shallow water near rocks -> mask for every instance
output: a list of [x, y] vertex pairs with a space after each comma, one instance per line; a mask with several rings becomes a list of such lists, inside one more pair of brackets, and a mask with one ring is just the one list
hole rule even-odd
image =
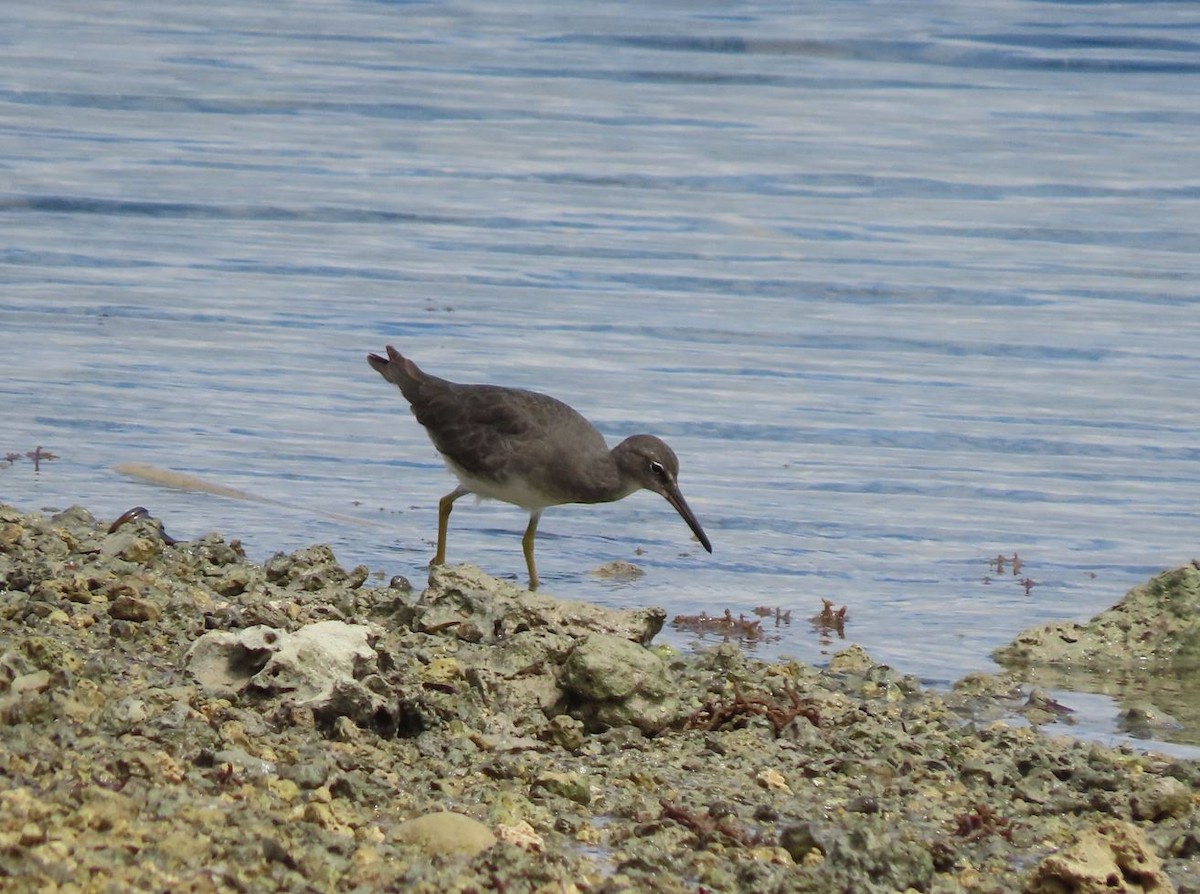
[[[584, 12], [551, 4], [213, 3], [193, 8], [115, 0], [100, 17], [63, 5], [9, 4], [0, 10], [0, 111], [4, 115], [0, 269], [0, 456], [0, 497], [27, 509], [81, 504], [111, 518], [141, 503], [185, 539], [216, 529], [240, 538], [257, 559], [314, 542], [331, 543], [341, 561], [422, 580], [448, 476], [398, 394], [368, 369], [363, 355], [391, 342], [440, 376], [550, 390], [594, 420], [611, 441], [643, 429], [664, 436], [681, 456], [683, 489], [716, 547], [708, 557], [662, 500], [642, 493], [613, 506], [549, 509], [537, 553], [547, 592], [619, 606], [664, 605], [670, 615], [782, 607], [793, 617], [757, 650], [820, 661], [847, 642], [939, 686], [992, 664], [988, 652], [1040, 620], [1089, 617], [1153, 573], [1192, 558], [1197, 527], [1200, 243], [1194, 148], [1200, 141], [1193, 21], [1187, 4], [765, 4], [647, 8], [620, 2]], [[449, 558], [521, 580], [520, 511], [461, 500], [451, 527]], [[150, 463], [254, 494], [264, 503], [167, 489], [112, 472], [119, 463]], [[849, 609], [844, 639], [825, 640], [806, 622], [826, 598]], [[636, 581], [607, 581], [588, 572], [611, 560], [633, 561], [647, 572]], [[1023, 573], [996, 574], [988, 559], [1018, 553]], [[57, 456], [35, 470], [25, 453], [40, 445]]]

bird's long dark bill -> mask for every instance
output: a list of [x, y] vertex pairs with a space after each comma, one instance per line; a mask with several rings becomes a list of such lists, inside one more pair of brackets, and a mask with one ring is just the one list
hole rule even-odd
[[710, 542], [683, 496], [677, 488], [670, 488], [662, 494], [680, 515], [707, 551], [712, 554], [712, 547]]

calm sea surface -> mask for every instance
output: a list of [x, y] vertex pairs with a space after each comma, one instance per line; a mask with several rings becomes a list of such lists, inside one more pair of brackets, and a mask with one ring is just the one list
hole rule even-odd
[[[364, 355], [391, 342], [437, 375], [547, 390], [582, 410], [613, 441], [642, 430], [664, 436], [682, 459], [681, 485], [716, 547], [707, 556], [663, 500], [644, 492], [615, 505], [547, 510], [537, 554], [547, 592], [620, 606], [661, 604], [672, 614], [781, 607], [794, 619], [758, 651], [820, 661], [849, 642], [936, 685], [992, 666], [988, 652], [1036, 621], [1089, 617], [1151, 574], [1200, 554], [1200, 12], [1189, 3], [605, 3], [207, 2], [11, 2], [0, 8], [0, 455], [42, 447], [58, 456], [36, 471], [25, 457], [0, 468], [0, 498], [28, 510], [83, 504], [105, 519], [142, 503], [181, 539], [216, 529], [242, 540], [254, 558], [328, 541], [342, 561], [423, 580], [440, 498], [453, 484], [399, 394], [367, 366]], [[521, 510], [461, 500], [453, 518], [448, 557], [523, 581]], [[253, 493], [271, 504], [160, 488], [113, 472], [120, 463], [152, 464]], [[823, 640], [807, 621], [826, 598], [849, 609], [846, 640]], [[634, 582], [603, 581], [590, 570], [620, 558], [647, 571]], [[993, 574], [988, 558], [1018, 552], [1020, 576]]]

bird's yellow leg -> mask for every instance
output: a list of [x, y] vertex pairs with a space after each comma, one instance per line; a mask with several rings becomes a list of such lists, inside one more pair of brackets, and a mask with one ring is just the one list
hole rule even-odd
[[536, 571], [534, 556], [534, 544], [537, 526], [540, 519], [541, 510], [531, 512], [528, 525], [522, 541], [523, 550], [527, 565], [530, 581], [529, 588], [532, 592], [537, 589], [539, 583]]
[[447, 535], [448, 523], [454, 501], [470, 492], [461, 486], [439, 500], [439, 521], [436, 553], [431, 563], [433, 565], [441, 565], [445, 563], [445, 551]]

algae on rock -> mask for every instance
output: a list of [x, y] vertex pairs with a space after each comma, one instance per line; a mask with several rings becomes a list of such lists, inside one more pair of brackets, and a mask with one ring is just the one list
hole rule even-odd
[[[1008, 645], [996, 650], [992, 656], [1014, 677], [1046, 687], [1100, 693], [1116, 697], [1122, 702], [1123, 726], [1134, 735], [1168, 734], [1177, 741], [1200, 744], [1200, 633], [1200, 569], [1193, 563], [1161, 573], [1129, 591], [1118, 603], [1086, 622], [1056, 621], [1025, 630]], [[1178, 732], [1185, 728], [1194, 731], [1189, 735]]]

